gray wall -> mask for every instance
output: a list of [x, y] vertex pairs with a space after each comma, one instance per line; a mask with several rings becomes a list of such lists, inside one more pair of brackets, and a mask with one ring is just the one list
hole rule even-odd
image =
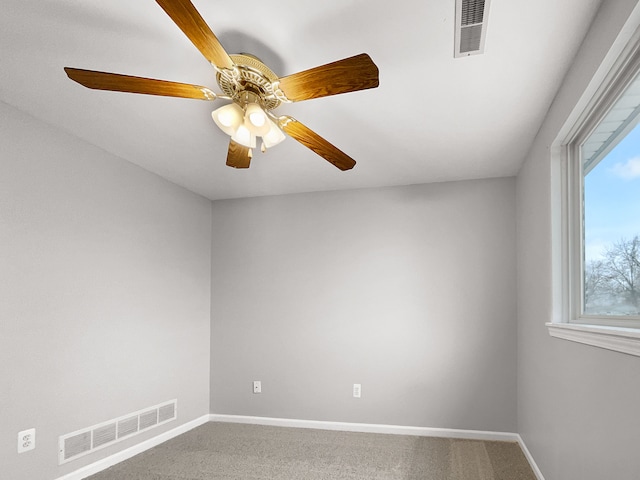
[[[119, 159], [49, 127], [0, 102], [0, 466], [0, 478], [15, 480], [50, 480], [135, 443], [208, 413], [209, 384], [210, 286], [210, 202]], [[174, 398], [178, 398], [179, 420], [57, 468], [58, 436]], [[17, 431], [36, 427], [37, 449], [20, 455], [16, 453]]]
[[517, 179], [518, 211], [518, 429], [547, 480], [637, 480], [640, 476], [640, 458], [637, 453], [640, 442], [640, 358], [549, 337], [544, 323], [551, 320], [555, 306], [552, 300], [552, 209], [557, 212], [558, 205], [551, 202], [551, 169], [549, 149], [567, 119], [575, 117], [574, 107], [583, 103], [580, 97], [594, 88], [588, 85], [637, 1], [633, 0], [605, 1], [560, 91]]
[[[211, 413], [515, 432], [516, 426], [515, 180], [511, 178], [382, 189], [321, 193], [213, 202], [213, 208]], [[263, 394], [252, 395], [251, 380], [263, 381]], [[352, 383], [362, 383], [362, 399], [352, 399]]]

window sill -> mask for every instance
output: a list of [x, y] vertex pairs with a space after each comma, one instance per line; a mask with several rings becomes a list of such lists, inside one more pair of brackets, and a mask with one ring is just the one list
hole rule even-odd
[[549, 334], [553, 337], [590, 345], [636, 356], [640, 356], [640, 329], [580, 324], [558, 323], [547, 323]]

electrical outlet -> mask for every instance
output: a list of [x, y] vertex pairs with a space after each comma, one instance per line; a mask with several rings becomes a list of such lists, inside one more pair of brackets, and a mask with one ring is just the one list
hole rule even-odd
[[261, 381], [254, 381], [253, 384], [253, 393], [256, 394], [260, 394], [261, 392]]
[[35, 448], [36, 433], [35, 429], [29, 429], [18, 433], [18, 438], [17, 449], [18, 453], [22, 453], [31, 450]]
[[354, 384], [353, 387], [353, 397], [356, 398], [361, 398], [361, 384]]

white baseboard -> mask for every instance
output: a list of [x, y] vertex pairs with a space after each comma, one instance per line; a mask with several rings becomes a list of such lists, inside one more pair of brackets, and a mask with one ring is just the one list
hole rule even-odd
[[75, 471], [58, 478], [55, 480], [81, 480], [90, 475], [97, 473], [154, 447], [175, 437], [206, 423], [210, 421], [210, 415], [205, 415], [196, 419], [124, 450], [100, 460], [85, 466]]
[[355, 423], [333, 422], [246, 416], [213, 414], [209, 416], [211, 422], [251, 424], [286, 427], [344, 431], [368, 433], [375, 433], [449, 438], [494, 441], [504, 441], [517, 442], [520, 446], [538, 480], [545, 480], [534, 459], [520, 435], [515, 433], [435, 428]]
[[216, 422], [251, 424], [286, 427], [344, 431], [368, 433], [374, 433], [452, 438], [479, 440], [520, 442], [521, 440], [518, 434], [514, 433], [450, 429], [440, 428], [418, 427], [372, 424], [336, 422], [318, 421], [291, 419], [212, 414], [209, 421]]
[[58, 478], [55, 480], [79, 480], [104, 470], [208, 422], [235, 423], [300, 428], [355, 432], [451, 438], [494, 441], [507, 441], [516, 442], [520, 445], [538, 480], [545, 480], [527, 447], [520, 435], [515, 433], [437, 428], [355, 423], [320, 421], [232, 415], [211, 414], [203, 416], [110, 456], [85, 466], [75, 471]]
[[518, 442], [533, 471], [536, 476], [537, 480], [545, 480], [543, 475], [541, 471], [537, 465], [534, 459], [520, 435], [518, 435]]

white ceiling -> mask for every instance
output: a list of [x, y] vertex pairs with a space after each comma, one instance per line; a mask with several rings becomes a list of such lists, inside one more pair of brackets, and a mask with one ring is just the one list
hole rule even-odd
[[380, 88], [280, 106], [276, 113], [292, 115], [357, 160], [356, 167], [344, 173], [290, 138], [264, 155], [256, 153], [249, 171], [225, 167], [228, 139], [211, 121], [210, 111], [223, 103], [88, 90], [66, 78], [63, 66], [91, 69], [205, 85], [219, 93], [213, 69], [154, 0], [0, 0], [0, 100], [184, 187], [212, 199], [409, 184], [515, 175], [597, 10], [601, 0], [492, 0], [489, 15], [485, 54], [453, 59], [455, 0], [296, 0], [192, 1], [229, 53], [249, 52], [261, 58], [280, 77], [366, 51], [380, 69]]

